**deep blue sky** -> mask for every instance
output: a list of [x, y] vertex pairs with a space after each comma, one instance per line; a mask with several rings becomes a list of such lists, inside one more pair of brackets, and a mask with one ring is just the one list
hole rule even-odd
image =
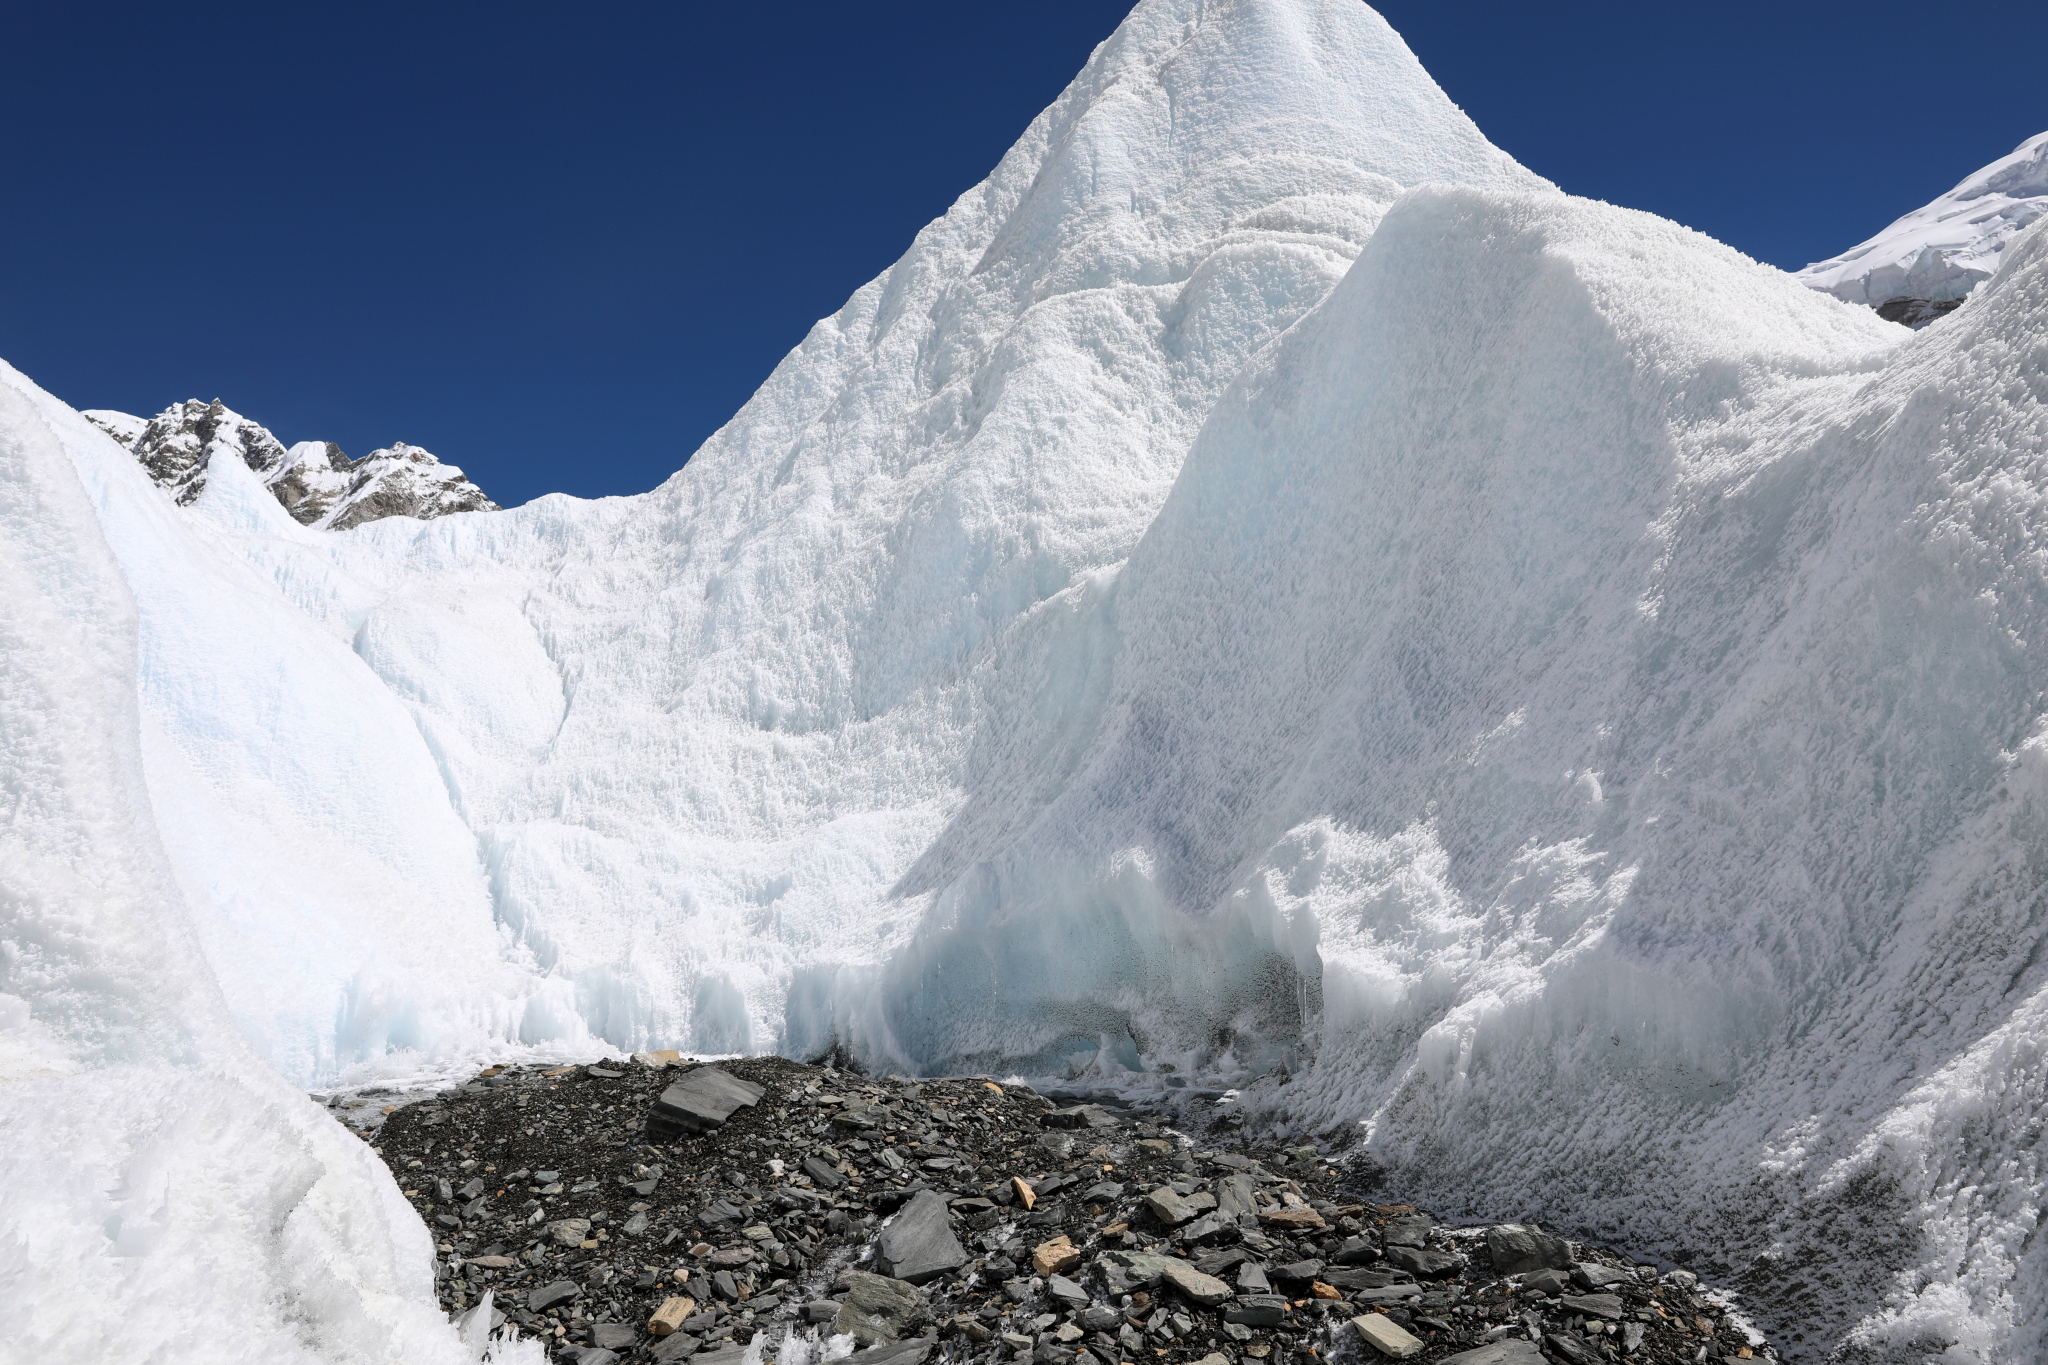
[[[353, 455], [403, 438], [457, 463], [507, 505], [556, 489], [591, 496], [653, 487], [737, 408], [809, 326], [899, 255], [917, 229], [980, 179], [1129, 8], [1119, 0], [785, 5], [100, 5], [44, 0], [11, 8], [0, 110], [7, 152], [0, 229], [0, 354], [71, 404], [151, 413], [184, 396], [218, 397], [291, 439], [334, 439]], [[1924, 6], [1740, 1], [1710, 6], [1393, 0], [1379, 7], [1492, 141], [1568, 190], [1667, 215], [1787, 268], [1839, 252], [2048, 125], [2038, 54], [2048, 50], [2048, 4], [2004, 4], [1990, 24], [1950, 24]]]

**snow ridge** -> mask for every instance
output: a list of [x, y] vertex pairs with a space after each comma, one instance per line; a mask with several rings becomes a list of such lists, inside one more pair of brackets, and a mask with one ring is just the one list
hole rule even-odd
[[[1974, 172], [1946, 194], [1903, 216], [1869, 240], [1833, 259], [1808, 265], [1794, 276], [1810, 286], [1851, 302], [1880, 307], [1896, 300], [1913, 300], [1928, 305], [1953, 304], [1994, 273], [2004, 250], [2030, 225], [2048, 215], [2048, 132], [2028, 139], [2008, 155]], [[1923, 324], [1947, 309], [1923, 308], [1910, 313], [1899, 307], [1900, 320]]]

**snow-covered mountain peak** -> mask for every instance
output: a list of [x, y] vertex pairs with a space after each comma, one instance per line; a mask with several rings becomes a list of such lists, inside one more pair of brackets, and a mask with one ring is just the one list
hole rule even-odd
[[1945, 312], [1996, 271], [2002, 252], [2026, 227], [2048, 215], [2048, 131], [2028, 139], [2008, 155], [1976, 171], [1950, 191], [1899, 219], [1870, 239], [1838, 257], [1808, 265], [1794, 276], [1804, 283], [1852, 302], [1872, 305], [1892, 320], [1921, 325]]
[[222, 453], [238, 458], [254, 472], [296, 521], [320, 529], [341, 530], [392, 515], [428, 520], [458, 512], [501, 510], [457, 467], [444, 464], [424, 449], [400, 441], [353, 461], [332, 442], [306, 441], [287, 447], [267, 428], [225, 407], [218, 397], [209, 404], [196, 399], [175, 403], [150, 420], [112, 410], [89, 410], [81, 414], [134, 455], [158, 485], [172, 492], [180, 505], [189, 505], [203, 494], [211, 460]]

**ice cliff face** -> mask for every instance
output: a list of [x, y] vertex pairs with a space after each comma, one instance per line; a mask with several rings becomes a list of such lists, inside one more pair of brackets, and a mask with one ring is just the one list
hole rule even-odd
[[[788, 357], [751, 402], [661, 489], [634, 499], [548, 498], [489, 518], [385, 518], [332, 537], [295, 522], [247, 456], [219, 461], [181, 514], [125, 451], [12, 373], [3, 455], [44, 490], [0, 505], [0, 547], [58, 536], [100, 567], [26, 554], [42, 601], [108, 662], [91, 689], [8, 683], [0, 705], [22, 736], [133, 732], [133, 744], [10, 765], [5, 991], [44, 1068], [99, 1075], [93, 1021], [128, 1009], [131, 937], [73, 933], [71, 975], [40, 973], [44, 905], [93, 914], [88, 836], [45, 787], [97, 762], [125, 795], [92, 839], [160, 869], [134, 898], [187, 937], [210, 1047], [249, 1047], [297, 1081], [475, 1060], [520, 1047], [847, 1048], [879, 1066], [1190, 1074], [1241, 1084], [1246, 1108], [1299, 1129], [1360, 1138], [1414, 1190], [1478, 1214], [1545, 1206], [1645, 1255], [1726, 1248], [1724, 1273], [1770, 1292], [1817, 1348], [2031, 1360], [2048, 1340], [2033, 1135], [2048, 1118], [2039, 889], [2048, 879], [2042, 767], [2048, 600], [2036, 537], [2048, 474], [2048, 237], [2022, 232], [1947, 324], [1916, 336], [1660, 219], [1564, 197], [1486, 144], [1373, 12], [1342, 0], [1145, 0], [993, 172]], [[71, 1156], [55, 1126], [29, 1140], [57, 1187], [107, 1188], [109, 1155]], [[69, 659], [70, 638], [11, 605], [25, 657]], [[133, 633], [65, 596], [70, 579], [109, 584]]]
[[159, 486], [171, 491], [181, 505], [190, 505], [203, 493], [211, 463], [218, 455], [238, 459], [260, 478], [295, 521], [321, 529], [341, 530], [392, 515], [424, 520], [460, 512], [501, 510], [457, 467], [442, 464], [429, 452], [402, 442], [352, 461], [333, 442], [299, 442], [287, 449], [268, 429], [226, 408], [218, 398], [209, 404], [193, 399], [171, 406], [151, 420], [109, 410], [88, 410], [82, 414], [133, 454]]
[[1808, 265], [1795, 278], [1851, 302], [1872, 305], [1891, 320], [1921, 327], [1944, 313], [1995, 272], [2004, 249], [2032, 224], [2048, 215], [2048, 132], [2027, 140], [2007, 156], [1984, 167], [1929, 204], [1902, 217], [1874, 237], [1837, 258]]

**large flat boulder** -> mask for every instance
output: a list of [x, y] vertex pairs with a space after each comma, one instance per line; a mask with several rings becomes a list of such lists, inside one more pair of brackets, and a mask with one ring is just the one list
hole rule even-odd
[[877, 1241], [876, 1264], [886, 1275], [920, 1286], [965, 1264], [969, 1257], [951, 1230], [947, 1197], [930, 1189], [915, 1195], [888, 1224]]
[[702, 1133], [721, 1127], [737, 1109], [754, 1106], [765, 1093], [764, 1087], [735, 1077], [715, 1067], [702, 1066], [693, 1069], [667, 1087], [653, 1103], [648, 1127], [659, 1134]]
[[1545, 1233], [1536, 1225], [1500, 1224], [1487, 1230], [1486, 1240], [1495, 1273], [1501, 1275], [1521, 1274], [1547, 1268], [1569, 1271], [1574, 1263], [1569, 1247], [1563, 1240]]

